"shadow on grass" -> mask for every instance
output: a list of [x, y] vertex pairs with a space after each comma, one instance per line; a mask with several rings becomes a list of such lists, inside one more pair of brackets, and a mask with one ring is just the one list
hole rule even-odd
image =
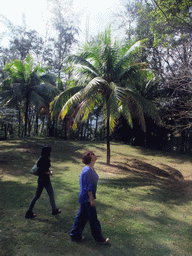
[[77, 143], [69, 141], [64, 141], [49, 139], [35, 139], [29, 140], [24, 141], [18, 140], [10, 141], [2, 143], [0, 147], [0, 163], [1, 167], [0, 172], [6, 173], [10, 175], [17, 176], [27, 175], [34, 164], [36, 163], [40, 156], [42, 147], [46, 145], [50, 145], [52, 147], [51, 160], [52, 163], [56, 163], [70, 161], [74, 163], [79, 163], [81, 158], [81, 153], [78, 151], [87, 146], [82, 143]]
[[[102, 216], [105, 215], [106, 220], [102, 224], [103, 229], [113, 240], [114, 244], [110, 250], [108, 255], [135, 255], [139, 256], [148, 255], [152, 256], [173, 255], [177, 256], [184, 255], [188, 255], [192, 248], [191, 242], [191, 231], [192, 225], [186, 222], [185, 216], [178, 218], [170, 215], [170, 213], [164, 208], [154, 213], [154, 209], [149, 209], [143, 205], [142, 207], [129, 205], [131, 206], [125, 210], [123, 210], [117, 206], [116, 209], [109, 204], [98, 202], [98, 207]], [[180, 247], [180, 242], [181, 236], [184, 236], [187, 246], [181, 254]], [[174, 244], [174, 248], [173, 250], [172, 244]], [[106, 214], [111, 213], [111, 209], [113, 214]]]
[[182, 153], [173, 152], [167, 151], [163, 151], [162, 149], [162, 151], [151, 149], [149, 149], [141, 147], [136, 147], [139, 153], [140, 154], [144, 156], [146, 155], [162, 157], [168, 157], [172, 158], [174, 162], [179, 163], [184, 163], [182, 162], [187, 161], [192, 162], [192, 159], [190, 154]]
[[[49, 198], [45, 189], [39, 199], [36, 203], [34, 209], [37, 214], [36, 218], [32, 220], [25, 219], [25, 214], [30, 203], [35, 193], [36, 189], [34, 185], [27, 183], [26, 185], [19, 182], [11, 181], [0, 181], [0, 192], [1, 196], [0, 211], [0, 255], [12, 256], [13, 255], [61, 255], [62, 251], [60, 247], [64, 246], [63, 250], [65, 251], [65, 247], [69, 240], [69, 233], [71, 228], [77, 211], [78, 199], [78, 194], [73, 192], [69, 184], [65, 182], [58, 184], [58, 187], [55, 186], [54, 191], [56, 195], [56, 205], [57, 203], [57, 195], [58, 189], [66, 194], [70, 193], [70, 202], [68, 203], [64, 198], [63, 202], [59, 207], [62, 211], [61, 215], [52, 216]], [[67, 240], [62, 243], [59, 241], [65, 239]], [[68, 251], [72, 250], [68, 245]], [[54, 250], [59, 252], [54, 253]], [[19, 254], [20, 250], [22, 254]]]
[[[25, 185], [20, 182], [10, 181], [0, 181], [0, 192], [3, 196], [1, 200], [0, 212], [1, 220], [1, 231], [0, 233], [2, 249], [2, 255], [10, 256], [15, 255], [48, 255], [52, 256], [63, 255], [125, 255], [140, 256], [146, 255], [155, 256], [170, 255], [181, 256], [180, 252], [175, 251], [175, 243], [180, 246], [179, 239], [186, 241], [182, 244], [182, 248], [186, 248], [183, 255], [191, 255], [186, 253], [191, 249], [190, 241], [191, 239], [190, 231], [192, 227], [187, 222], [170, 217], [166, 211], [169, 206], [168, 204], [180, 205], [191, 201], [192, 197], [188, 192], [188, 188], [192, 185], [192, 181], [185, 181], [181, 173], [177, 170], [167, 165], [161, 165], [162, 169], [146, 163], [141, 158], [137, 158], [122, 165], [122, 162], [117, 162], [108, 167], [104, 165], [103, 172], [116, 174], [116, 177], [107, 175], [106, 179], [100, 179], [99, 186], [103, 186], [103, 192], [107, 188], [113, 189], [108, 191], [111, 201], [117, 200], [121, 199], [118, 206], [105, 200], [97, 202], [99, 218], [100, 219], [103, 231], [110, 238], [112, 243], [110, 247], [101, 246], [96, 244], [91, 235], [89, 224], [88, 223], [83, 233], [86, 238], [85, 242], [81, 244], [75, 244], [70, 241], [69, 233], [79, 207], [78, 200], [78, 191], [79, 187], [66, 178], [60, 180], [60, 175], [52, 182], [54, 191], [56, 195], [56, 204], [59, 200], [58, 206], [63, 212], [54, 218], [50, 213], [50, 207], [47, 193], [45, 191], [35, 205], [35, 212], [38, 217], [34, 220], [26, 220], [24, 217], [25, 212], [35, 192], [36, 185], [32, 184], [32, 178]], [[51, 145], [53, 150], [51, 159], [53, 163], [69, 161], [58, 172], [59, 175], [70, 170], [70, 163], [74, 163], [79, 164], [81, 157], [81, 151], [92, 146], [105, 153], [105, 149], [94, 143], [75, 142], [54, 140], [43, 140], [39, 139], [32, 142], [20, 142], [0, 148], [3, 152], [4, 160], [8, 160], [3, 169], [9, 174], [23, 177], [29, 171], [29, 167], [38, 159], [42, 146], [46, 144]], [[123, 195], [132, 189], [140, 187], [139, 192], [135, 194], [137, 202], [146, 201], [155, 201], [154, 206], [156, 202], [160, 202], [168, 206], [164, 211], [160, 211], [154, 214], [150, 210], [155, 208], [148, 208], [147, 203], [145, 210], [141, 202], [140, 207], [129, 207], [132, 204], [127, 200], [125, 208]], [[14, 162], [10, 160], [14, 151]], [[122, 204], [122, 211], [117, 207]], [[167, 244], [169, 237], [172, 244]], [[142, 195], [143, 187], [146, 189]], [[75, 171], [74, 175], [79, 175]], [[123, 174], [123, 176], [118, 175], [118, 173]], [[188, 247], [184, 247], [186, 242]], [[71, 174], [70, 179], [74, 178]], [[102, 218], [107, 218], [103, 221], [102, 222]]]
[[[160, 168], [136, 159], [134, 159], [127, 164], [123, 164], [119, 162], [113, 164], [108, 166], [106, 164], [102, 171], [115, 174], [123, 174], [125, 177], [122, 178], [100, 179], [101, 185], [111, 187], [117, 189], [124, 189], [128, 191], [129, 189], [137, 187], [149, 187], [149, 192], [146, 196], [146, 201], [150, 196], [150, 199], [162, 202], [172, 203], [176, 203], [181, 204], [192, 200], [192, 192], [190, 191], [192, 187], [192, 182], [184, 179], [183, 175], [176, 169], [164, 164], [160, 165], [164, 168]], [[144, 199], [144, 195], [141, 197]]]
[[[24, 220], [24, 214], [27, 206], [34, 193], [34, 186], [27, 184], [23, 184], [16, 182], [11, 181], [7, 182], [0, 182], [0, 193], [4, 195], [1, 204], [1, 229], [4, 232], [0, 233], [2, 250], [0, 252], [4, 255], [20, 255], [72, 255], [94, 255], [104, 255], [108, 256], [118, 255], [145, 255], [145, 251], [150, 255], [170, 255], [173, 251], [167, 246], [163, 245], [154, 238], [151, 230], [164, 233], [166, 231], [158, 227], [158, 223], [164, 226], [167, 230], [166, 234], [171, 236], [172, 232], [176, 234], [180, 232], [180, 225], [186, 230], [190, 230], [192, 228], [180, 220], [176, 222], [166, 214], [161, 212], [158, 216], [153, 216], [149, 213], [144, 211], [141, 212], [136, 209], [130, 209], [122, 213], [119, 209], [115, 209], [115, 217], [117, 220], [117, 225], [115, 222], [109, 225], [106, 223], [101, 223], [104, 234], [107, 234], [111, 239], [111, 246], [106, 247], [95, 243], [91, 235], [89, 224], [87, 224], [83, 234], [86, 238], [84, 243], [71, 243], [69, 235], [72, 225], [79, 206], [78, 201], [78, 193], [72, 191], [70, 185], [66, 183], [58, 184], [60, 190], [70, 193], [70, 200], [65, 200], [61, 206], [62, 212], [60, 215], [54, 217], [50, 213], [48, 198], [46, 192], [37, 202], [35, 207], [37, 212], [37, 217], [33, 220]], [[133, 227], [132, 221], [139, 223], [145, 220], [152, 223], [149, 230], [142, 229], [142, 225], [138, 232]], [[113, 206], [106, 204], [108, 203], [98, 202], [98, 209], [99, 217], [103, 212], [108, 213]], [[128, 230], [125, 226], [121, 227], [121, 219], [125, 218], [129, 221]], [[190, 236], [186, 233], [185, 239], [189, 240]], [[121, 186], [117, 182], [116, 185]], [[141, 236], [145, 235], [145, 239]], [[113, 179], [111, 183], [113, 186]], [[4, 204], [6, 207], [2, 208]], [[107, 222], [113, 220], [109, 219]], [[25, 252], [27, 254], [21, 254]]]
[[31, 186], [27, 184], [22, 184], [17, 182], [11, 181], [0, 181], [0, 188], [1, 200], [0, 209], [1, 213], [0, 215], [2, 218], [4, 214], [6, 215], [9, 210], [13, 211], [16, 210], [21, 207], [25, 204], [27, 199], [29, 200], [30, 197], [33, 192], [34, 194], [34, 188]]

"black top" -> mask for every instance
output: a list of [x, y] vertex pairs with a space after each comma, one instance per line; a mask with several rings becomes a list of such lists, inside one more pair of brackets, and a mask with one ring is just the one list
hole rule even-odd
[[39, 180], [44, 181], [42, 182], [48, 183], [50, 182], [50, 178], [48, 174], [45, 173], [50, 171], [49, 170], [49, 169], [51, 165], [50, 159], [48, 157], [42, 156], [41, 156], [37, 163], [37, 165], [39, 168], [38, 172]]

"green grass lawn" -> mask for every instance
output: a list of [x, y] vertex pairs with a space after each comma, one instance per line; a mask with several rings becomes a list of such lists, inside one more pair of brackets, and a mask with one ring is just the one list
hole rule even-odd
[[[35, 139], [25, 141], [17, 140], [0, 142], [0, 251], [0, 255], [13, 256], [54, 255], [58, 256], [65, 255], [101, 255], [162, 256], [175, 256], [192, 255], [192, 165], [190, 156], [171, 154], [167, 152], [153, 151], [116, 143], [111, 143], [111, 166], [106, 166], [106, 147], [104, 143], [67, 141], [46, 139]], [[95, 168], [100, 178], [99, 180], [96, 200], [98, 216], [102, 227], [103, 235], [110, 238], [111, 244], [106, 246], [96, 244], [91, 235], [88, 223], [83, 233], [85, 241], [81, 243], [72, 242], [69, 235], [75, 216], [78, 210], [79, 176], [82, 168], [81, 155], [87, 149], [93, 150], [98, 157]], [[33, 209], [37, 216], [34, 220], [25, 219], [25, 213], [36, 189], [37, 178], [29, 173], [30, 169], [40, 156], [41, 148], [47, 144], [51, 145], [53, 150], [51, 158], [54, 176], [51, 177], [57, 205], [63, 212], [57, 216], [52, 216], [47, 194], [45, 190]]]

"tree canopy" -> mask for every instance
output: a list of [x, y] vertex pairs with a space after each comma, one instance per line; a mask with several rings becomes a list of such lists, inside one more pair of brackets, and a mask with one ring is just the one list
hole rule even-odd
[[[139, 133], [138, 123], [154, 137], [159, 137], [157, 133], [162, 127], [152, 128], [159, 113], [162, 119], [161, 125], [167, 129], [166, 142], [170, 140], [171, 136], [181, 138], [181, 142], [189, 140], [192, 124], [190, 115], [191, 103], [191, 29], [192, 21], [191, 12], [192, 2], [172, 0], [164, 1], [157, 0], [147, 1], [136, 0], [125, 5], [125, 12], [121, 12], [115, 19], [116, 26], [124, 27], [123, 40], [118, 40], [111, 35], [113, 25], [102, 33], [76, 48], [73, 47], [77, 43], [78, 26], [77, 17], [71, 11], [72, 1], [67, 1], [67, 7], [62, 0], [49, 1], [50, 15], [45, 34], [41, 35], [27, 26], [24, 17], [22, 26], [17, 26], [1, 15], [1, 21], [7, 28], [7, 33], [1, 33], [0, 40], [7, 34], [9, 41], [6, 47], [0, 46], [0, 72], [2, 117], [0, 121], [0, 132], [4, 130], [13, 134], [13, 126], [15, 131], [20, 130], [20, 123], [28, 126], [28, 136], [32, 126], [39, 127], [48, 131], [43, 133], [62, 137], [64, 130], [66, 136], [67, 129], [72, 128], [76, 130], [69, 133], [72, 138], [88, 138], [107, 139], [107, 145], [109, 151], [109, 138], [118, 138], [118, 135], [113, 137], [113, 133], [118, 133], [117, 125], [120, 119], [124, 125], [126, 119], [129, 126], [133, 126], [134, 132]], [[26, 63], [29, 53], [33, 60], [33, 67], [27, 76]], [[44, 74], [54, 78], [52, 81], [53, 87], [41, 79]], [[13, 112], [15, 123], [5, 120], [11, 116], [7, 108], [16, 110]], [[49, 104], [56, 95], [55, 99], [51, 104], [51, 113], [54, 118], [50, 120], [49, 109]], [[131, 134], [128, 140], [132, 141]], [[61, 119], [57, 120], [58, 115]]]
[[[28, 113], [29, 111], [30, 103], [32, 103], [39, 108], [41, 108], [46, 105], [48, 106], [50, 102], [45, 103], [45, 100], [48, 95], [46, 95], [46, 88], [49, 87], [48, 92], [50, 96], [51, 93], [53, 98], [59, 91], [54, 87], [54, 78], [46, 73], [46, 69], [38, 65], [34, 66], [33, 60], [31, 56], [27, 55], [24, 61], [19, 60], [15, 60], [9, 63], [4, 66], [4, 70], [8, 76], [4, 80], [1, 89], [1, 97], [3, 98], [3, 102], [6, 103], [6, 106], [10, 106], [12, 107], [17, 106], [18, 110], [24, 107], [25, 116], [24, 121], [25, 119], [25, 136], [27, 136]], [[40, 82], [44, 81], [45, 83], [44, 85]], [[42, 87], [44, 87], [43, 92], [42, 91]], [[49, 96], [50, 100], [52, 98]]]
[[145, 131], [145, 124], [144, 113], [151, 116], [155, 119], [157, 119], [157, 113], [152, 104], [140, 95], [135, 85], [138, 81], [138, 77], [141, 77], [143, 73], [150, 80], [152, 76], [150, 71], [144, 69], [145, 64], [141, 63], [134, 63], [133, 58], [142, 43], [143, 42], [137, 42], [132, 45], [130, 43], [122, 44], [112, 41], [110, 28], [103, 33], [99, 34], [97, 38], [90, 43], [84, 44], [79, 50], [79, 54], [69, 56], [68, 61], [71, 65], [68, 69], [78, 81], [76, 87], [73, 87], [57, 96], [51, 104], [52, 116], [56, 115], [60, 111], [59, 117], [63, 118], [69, 113], [72, 108], [74, 108], [70, 118], [69, 125], [74, 129], [76, 128], [79, 121], [81, 118], [85, 122], [94, 109], [99, 108], [101, 109], [103, 118], [107, 129], [107, 164], [110, 164], [110, 133], [114, 128], [121, 114], [127, 119], [128, 123], [132, 126], [132, 116], [138, 119], [144, 131]]

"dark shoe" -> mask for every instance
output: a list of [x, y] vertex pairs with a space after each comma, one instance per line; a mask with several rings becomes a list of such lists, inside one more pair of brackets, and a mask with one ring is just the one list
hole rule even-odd
[[56, 215], [62, 212], [61, 211], [60, 209], [56, 209], [53, 211], [52, 212], [53, 215]]
[[104, 244], [109, 244], [110, 243], [110, 239], [108, 238], [103, 238], [103, 240], [97, 243]]
[[26, 213], [25, 218], [30, 219], [37, 217], [36, 216], [36, 214], [35, 214], [31, 211], [28, 210]]
[[82, 237], [76, 238], [78, 237], [75, 238], [71, 237], [71, 240], [75, 242], [82, 242], [85, 238], [86, 237]]

